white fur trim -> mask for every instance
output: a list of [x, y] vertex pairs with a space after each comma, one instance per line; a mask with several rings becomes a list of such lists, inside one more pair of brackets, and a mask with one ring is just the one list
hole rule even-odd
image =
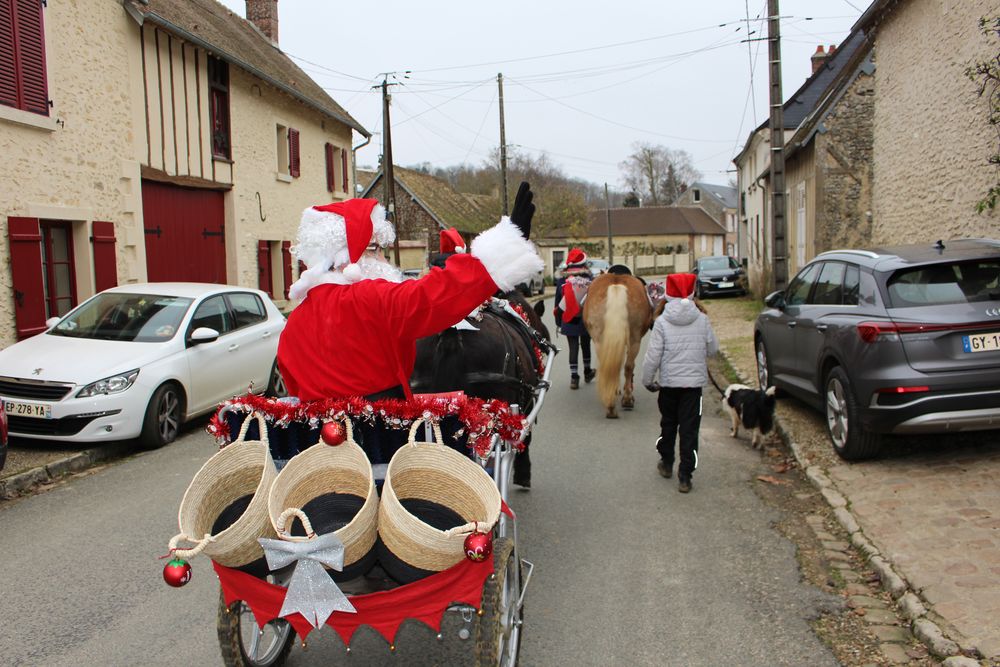
[[352, 263], [343, 268], [342, 272], [345, 278], [351, 283], [359, 281], [364, 276], [360, 266], [357, 264]]
[[522, 236], [520, 230], [505, 215], [498, 224], [478, 235], [471, 243], [471, 254], [482, 262], [496, 285], [503, 291], [513, 290], [519, 283], [525, 282], [533, 275], [544, 268], [544, 263], [533, 244]]

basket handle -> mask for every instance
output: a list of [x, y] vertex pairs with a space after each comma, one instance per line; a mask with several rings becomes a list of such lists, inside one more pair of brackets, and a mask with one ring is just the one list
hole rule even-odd
[[[284, 540], [294, 542], [303, 542], [312, 539], [316, 536], [310, 521], [304, 512], [298, 508], [291, 507], [285, 509], [278, 517], [275, 523], [275, 527], [279, 537]], [[300, 519], [307, 534], [305, 537], [295, 536], [286, 531], [286, 522], [290, 516], [294, 516]]]
[[475, 532], [487, 532], [492, 529], [492, 525], [485, 530], [480, 530], [480, 525], [485, 527], [488, 525], [484, 522], [473, 521], [460, 526], [454, 527], [445, 531], [445, 534], [450, 537], [455, 535], [468, 534]]
[[[206, 533], [204, 537], [200, 540], [188, 537], [183, 532], [171, 538], [168, 545], [171, 554], [181, 558], [191, 558], [199, 554], [211, 543], [215, 541], [215, 537]], [[178, 548], [178, 544], [182, 541], [192, 542], [196, 545], [190, 549], [184, 549]]]
[[[425, 419], [419, 418], [414, 420], [411, 426], [409, 435], [408, 444], [413, 446], [417, 446], [416, 437], [418, 427], [424, 424]], [[431, 425], [438, 444], [444, 444], [439, 424], [432, 420]]]
[[259, 412], [255, 411], [248, 416], [244, 421], [241, 427], [238, 437], [232, 442], [243, 442], [245, 438], [252, 420], [256, 419], [259, 429], [260, 437], [260, 441], [268, 446], [267, 423], [263, 415]]

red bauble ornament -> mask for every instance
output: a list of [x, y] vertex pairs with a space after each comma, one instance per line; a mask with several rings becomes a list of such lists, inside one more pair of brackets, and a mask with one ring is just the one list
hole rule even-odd
[[174, 587], [181, 587], [187, 584], [191, 580], [192, 574], [192, 569], [189, 563], [182, 559], [175, 557], [166, 564], [163, 571], [163, 577], [166, 583]]
[[486, 560], [492, 553], [492, 533], [473, 532], [464, 540], [464, 548], [466, 558], [474, 562], [480, 562]]
[[346, 435], [344, 427], [341, 423], [334, 421], [328, 421], [321, 427], [321, 438], [325, 444], [332, 446], [340, 445], [345, 441]]

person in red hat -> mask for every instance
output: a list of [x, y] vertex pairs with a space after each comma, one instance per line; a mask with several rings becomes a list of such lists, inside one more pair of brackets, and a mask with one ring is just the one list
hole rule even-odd
[[534, 209], [527, 184], [522, 185], [511, 216], [474, 238], [469, 252], [451, 255], [444, 268], [433, 268], [420, 279], [402, 281], [400, 271], [386, 262], [382, 250], [394, 240], [394, 233], [382, 206], [374, 199], [356, 199], [305, 209], [292, 253], [308, 267], [290, 289], [290, 298], [303, 300], [291, 313], [279, 340], [277, 362], [289, 393], [304, 401], [361, 396], [371, 399], [411, 397], [408, 381], [414, 367], [416, 340], [453, 326], [498, 290], [510, 290], [544, 266], [533, 244], [527, 238]]
[[590, 383], [597, 373], [591, 367], [591, 341], [582, 318], [582, 308], [593, 277], [588, 265], [586, 252], [579, 248], [573, 248], [568, 253], [565, 267], [555, 285], [555, 304], [554, 315], [558, 330], [566, 336], [569, 343], [569, 364], [571, 376], [570, 388], [574, 390], [579, 389], [578, 357], [582, 350], [585, 382]]
[[698, 462], [698, 444], [702, 405], [702, 389], [708, 382], [707, 357], [718, 353], [718, 343], [708, 318], [698, 307], [694, 300], [697, 278], [693, 273], [679, 273], [666, 276], [666, 306], [655, 322], [642, 367], [642, 383], [649, 391], [658, 392], [658, 405], [660, 413], [660, 435], [655, 445], [661, 458], [656, 467], [663, 477], [670, 478], [673, 470], [675, 443], [679, 436], [680, 462], [678, 468], [679, 492], [686, 493], [692, 489], [692, 476]]

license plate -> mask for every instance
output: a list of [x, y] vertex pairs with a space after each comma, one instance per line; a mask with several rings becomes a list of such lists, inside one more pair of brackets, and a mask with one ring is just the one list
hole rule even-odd
[[979, 352], [1000, 350], [1000, 332], [992, 332], [990, 333], [962, 336], [963, 348], [965, 352]]
[[734, 286], [734, 282], [721, 282], [717, 284], [719, 288], [730, 288]]
[[4, 400], [4, 407], [8, 416], [17, 416], [37, 418], [51, 419], [51, 406], [46, 404], [38, 404]]

